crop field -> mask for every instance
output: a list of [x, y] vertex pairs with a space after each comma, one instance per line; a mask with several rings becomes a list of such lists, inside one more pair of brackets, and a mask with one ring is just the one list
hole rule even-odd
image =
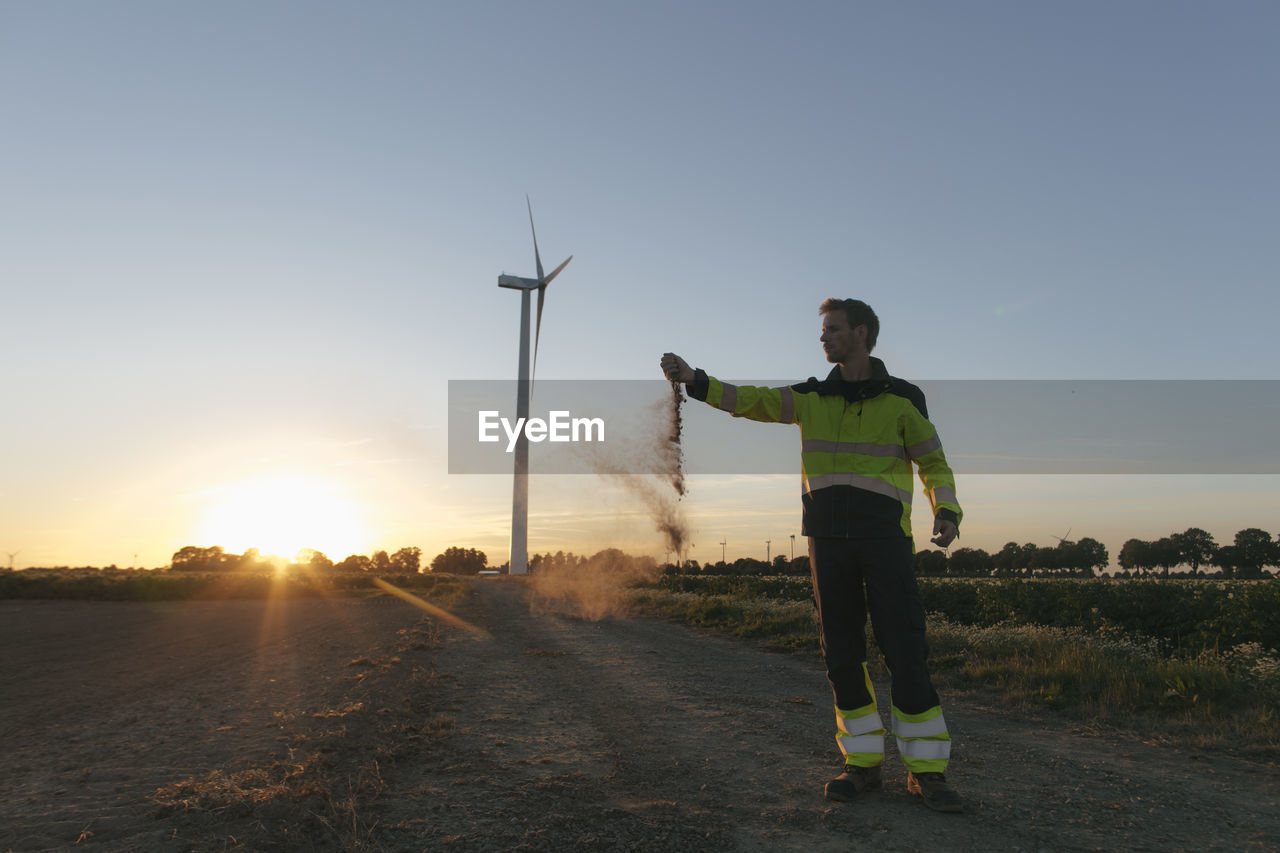
[[[1025, 580], [918, 579], [921, 596], [928, 613], [931, 666], [941, 686], [994, 693], [1015, 708], [1047, 707], [1099, 725], [1139, 727], [1154, 737], [1185, 737], [1200, 745], [1236, 748], [1249, 754], [1280, 755], [1280, 581], [1151, 580], [1133, 581], [1038, 579]], [[776, 648], [819, 651], [811, 588], [807, 577], [669, 576], [632, 592], [640, 610], [754, 639]], [[873, 638], [869, 636], [873, 671], [879, 666]]]

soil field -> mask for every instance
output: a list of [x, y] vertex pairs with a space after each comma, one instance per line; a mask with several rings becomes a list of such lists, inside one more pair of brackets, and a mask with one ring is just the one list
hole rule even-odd
[[848, 805], [825, 801], [821, 786], [838, 771], [830, 697], [818, 659], [770, 652], [685, 627], [649, 619], [589, 621], [539, 601], [520, 582], [480, 581], [454, 611], [491, 636], [445, 626], [398, 598], [160, 603], [0, 602], [0, 850], [640, 850], [872, 850], [883, 851], [1270, 850], [1280, 848], [1280, 771], [1274, 765], [1085, 729], [1055, 716], [1026, 719], [968, 695], [943, 695], [955, 746], [949, 778], [965, 798], [964, 815], [935, 815], [905, 791], [905, 774], [890, 745], [884, 789]]

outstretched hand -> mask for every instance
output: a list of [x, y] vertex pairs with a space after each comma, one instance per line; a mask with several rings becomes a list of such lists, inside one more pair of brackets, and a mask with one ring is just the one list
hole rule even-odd
[[660, 365], [664, 374], [669, 380], [682, 382], [687, 384], [695, 381], [695, 372], [684, 359], [673, 353], [664, 353], [660, 361]]
[[943, 548], [948, 547], [958, 536], [958, 528], [956, 524], [949, 520], [941, 518], [935, 518], [933, 530], [934, 536], [930, 541]]

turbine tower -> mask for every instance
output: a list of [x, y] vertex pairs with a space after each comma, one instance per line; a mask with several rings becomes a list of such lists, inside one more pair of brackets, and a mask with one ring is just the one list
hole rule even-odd
[[[526, 197], [534, 246], [537, 278], [526, 278], [503, 274], [498, 277], [498, 286], [521, 291], [521, 313], [517, 392], [517, 413], [518, 423], [527, 423], [532, 377], [529, 352], [531, 292], [536, 289], [538, 293], [533, 348], [533, 365], [536, 370], [536, 358], [546, 287], [572, 260], [572, 255], [548, 275], [544, 275], [537, 244], [530, 202]], [[511, 575], [526, 574], [528, 570], [527, 537], [528, 491], [528, 440], [523, 428], [518, 435], [515, 450], [512, 525], [510, 544], [509, 571]]]

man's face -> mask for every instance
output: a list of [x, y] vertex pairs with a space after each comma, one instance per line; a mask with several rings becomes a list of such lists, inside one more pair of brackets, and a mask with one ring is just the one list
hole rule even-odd
[[820, 337], [828, 363], [844, 363], [861, 351], [865, 352], [866, 326], [850, 327], [844, 310], [836, 310], [823, 315], [822, 332]]

